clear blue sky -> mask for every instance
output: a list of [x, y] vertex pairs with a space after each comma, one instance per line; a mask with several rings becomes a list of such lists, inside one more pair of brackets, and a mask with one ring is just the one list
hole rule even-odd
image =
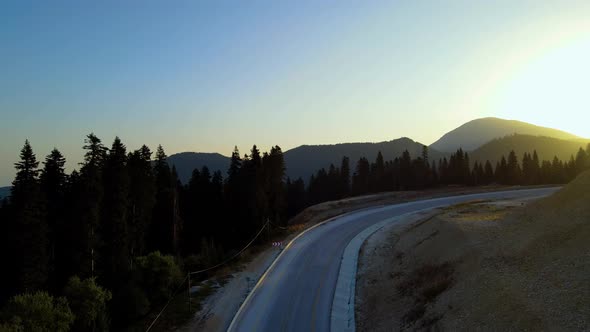
[[25, 139], [29, 138], [40, 160], [55, 146], [65, 153], [70, 171], [81, 161], [84, 135], [94, 131], [108, 146], [117, 134], [131, 150], [144, 143], [154, 148], [161, 143], [169, 154], [184, 151], [217, 152], [228, 155], [236, 144], [245, 152], [254, 143], [265, 149], [277, 143], [285, 150], [299, 145], [362, 141], [381, 141], [407, 136], [428, 145], [463, 122], [485, 116], [498, 116], [563, 129], [585, 137], [590, 136], [590, 81], [590, 2], [493, 1], [266, 1], [1, 1], [0, 10], [0, 185], [9, 185], [14, 175], [13, 165]]

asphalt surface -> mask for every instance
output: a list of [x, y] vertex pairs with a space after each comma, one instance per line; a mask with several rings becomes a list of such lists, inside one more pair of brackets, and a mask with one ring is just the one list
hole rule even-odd
[[359, 233], [372, 225], [385, 219], [425, 209], [446, 206], [477, 199], [498, 199], [543, 197], [555, 192], [558, 188], [541, 188], [543, 189], [519, 190], [447, 197], [393, 205], [366, 210], [346, 215], [317, 227], [297, 238], [282, 253], [255, 287], [236, 315], [228, 331], [330, 331], [331, 308], [340, 267], [341, 258], [348, 243]]

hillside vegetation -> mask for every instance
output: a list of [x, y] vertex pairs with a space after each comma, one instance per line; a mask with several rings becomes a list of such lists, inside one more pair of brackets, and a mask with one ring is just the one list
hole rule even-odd
[[580, 139], [572, 140], [566, 140], [549, 137], [515, 134], [508, 136], [492, 140], [474, 151], [470, 155], [473, 161], [484, 162], [488, 160], [494, 164], [511, 151], [514, 151], [518, 156], [522, 156], [525, 152], [530, 153], [536, 150], [540, 160], [551, 160], [556, 156], [561, 160], [568, 161], [572, 155], [575, 157], [581, 147], [585, 149], [590, 142], [590, 140], [584, 140]]

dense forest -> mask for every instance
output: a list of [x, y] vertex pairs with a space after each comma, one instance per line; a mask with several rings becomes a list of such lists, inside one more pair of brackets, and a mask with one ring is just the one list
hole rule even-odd
[[568, 161], [541, 161], [534, 150], [519, 159], [513, 151], [494, 165], [489, 162], [471, 164], [469, 154], [460, 149], [448, 158], [430, 160], [427, 147], [414, 159], [407, 150], [396, 159], [385, 161], [380, 151], [373, 162], [361, 157], [351, 169], [351, 160], [344, 156], [341, 163], [319, 171], [306, 183], [301, 179], [285, 179], [286, 168], [281, 147], [275, 146], [263, 154], [255, 146], [243, 157], [235, 147], [227, 173], [210, 172], [208, 168], [195, 169], [187, 185], [180, 184], [175, 168], [169, 166], [164, 150], [160, 145], [154, 154], [146, 145], [130, 153], [118, 137], [109, 148], [91, 133], [84, 139], [84, 160], [77, 171], [66, 174], [64, 156], [55, 148], [40, 164], [28, 140], [22, 148], [11, 195], [0, 204], [1, 238], [4, 279], [0, 286], [0, 300], [2, 305], [0, 330], [31, 330], [76, 331], [120, 329], [160, 308], [168, 299], [187, 273], [215, 265], [233, 256], [265, 228], [269, 230], [255, 240], [259, 244], [266, 242], [278, 228], [287, 225], [289, 219], [310, 205], [351, 196], [388, 191], [414, 190], [453, 185], [479, 186], [492, 184], [525, 185], [566, 183], [589, 167], [590, 149], [582, 149]]

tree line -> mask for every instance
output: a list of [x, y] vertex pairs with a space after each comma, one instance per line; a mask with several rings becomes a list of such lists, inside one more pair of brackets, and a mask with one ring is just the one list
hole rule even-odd
[[64, 156], [55, 148], [44, 160], [41, 167], [28, 140], [22, 148], [10, 197], [0, 204], [0, 218], [3, 230], [1, 239], [5, 281], [0, 284], [0, 300], [3, 306], [0, 329], [34, 329], [31, 310], [43, 311], [46, 316], [55, 317], [51, 326], [46, 325], [40, 329], [82, 331], [123, 327], [144, 316], [169, 298], [173, 289], [186, 273], [214, 265], [233, 255], [254, 237], [263, 226], [268, 225], [268, 231], [257, 242], [262, 244], [291, 218], [310, 205], [347, 197], [387, 191], [416, 190], [450, 185], [527, 184], [554, 184], [567, 182], [589, 166], [590, 152], [582, 149], [568, 161], [540, 161], [536, 152], [525, 153], [520, 163], [513, 150], [493, 167], [490, 162], [471, 164], [468, 153], [461, 150], [438, 161], [430, 161], [426, 146], [420, 156], [413, 158], [407, 150], [395, 160], [385, 161], [380, 151], [373, 163], [362, 157], [351, 170], [349, 158], [343, 157], [340, 165], [322, 169], [312, 176], [306, 185], [302, 179], [293, 180], [285, 177], [286, 168], [281, 147], [275, 146], [263, 153], [254, 145], [248, 154], [241, 155], [236, 146], [226, 176], [219, 171], [212, 172], [206, 167], [194, 170], [188, 184], [182, 184], [174, 167], [169, 165], [164, 149], [159, 145], [154, 155], [146, 145], [130, 153], [118, 137], [108, 148], [92, 133], [84, 140], [84, 159], [77, 171], [66, 174]]
[[407, 150], [401, 156], [385, 162], [380, 151], [373, 163], [363, 156], [357, 161], [352, 176], [349, 158], [343, 157], [340, 167], [331, 164], [328, 170], [322, 169], [312, 176], [306, 190], [302, 181], [288, 182], [288, 196], [298, 197], [289, 201], [289, 206], [300, 201], [306, 201], [308, 205], [354, 196], [390, 191], [417, 190], [455, 185], [468, 186], [481, 186], [494, 184], [505, 185], [538, 185], [561, 184], [569, 182], [582, 172], [590, 168], [590, 144], [586, 150], [580, 148], [576, 155], [564, 162], [556, 157], [551, 160], [540, 160], [536, 151], [524, 153], [520, 161], [514, 151], [503, 157], [494, 165], [489, 160], [484, 163], [478, 161], [471, 163], [469, 153], [459, 149], [448, 158], [430, 161], [427, 147], [423, 148], [422, 154], [414, 159]]

